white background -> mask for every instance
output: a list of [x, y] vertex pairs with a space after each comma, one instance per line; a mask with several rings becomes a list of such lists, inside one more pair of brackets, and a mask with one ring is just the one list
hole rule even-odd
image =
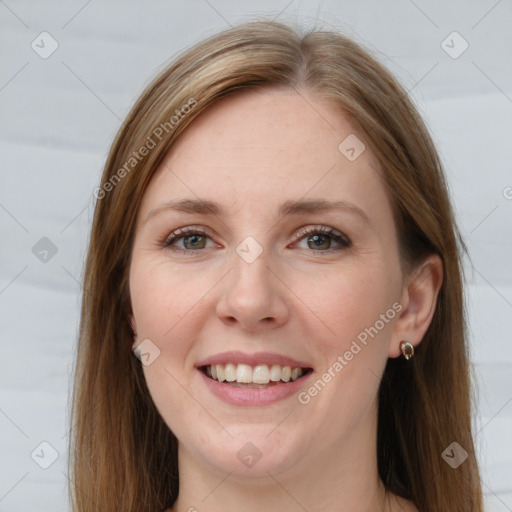
[[[509, 331], [512, 314], [512, 156], [512, 0], [452, 1], [401, 0], [385, 1], [259, 1], [207, 0], [138, 2], [109, 0], [35, 1], [0, 0], [0, 343], [0, 512], [28, 511], [54, 512], [68, 510], [66, 453], [69, 429], [68, 404], [80, 299], [80, 282], [92, 214], [93, 197], [110, 143], [136, 97], [161, 68], [184, 48], [221, 29], [256, 16], [272, 16], [306, 26], [339, 29], [371, 49], [398, 76], [412, 96], [431, 129], [446, 168], [459, 223], [472, 259], [467, 261], [468, 301], [471, 335], [471, 355], [478, 378], [478, 413], [474, 423], [488, 511], [512, 511], [512, 338]], [[40, 468], [30, 456], [43, 440], [58, 452], [58, 459], [47, 469]], [[440, 44], [456, 30], [470, 46], [457, 58], [449, 57]], [[56, 51], [44, 60], [31, 47], [32, 41], [40, 45], [43, 30], [59, 43]], [[48, 237], [58, 250], [45, 264], [31, 250], [42, 237]], [[33, 454], [40, 463], [51, 463], [52, 450], [45, 445]], [[457, 53], [464, 42], [453, 35], [446, 41]], [[47, 52], [51, 41], [43, 43]]]

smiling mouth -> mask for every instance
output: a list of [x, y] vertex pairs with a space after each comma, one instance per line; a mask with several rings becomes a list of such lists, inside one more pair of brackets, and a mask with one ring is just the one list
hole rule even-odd
[[306, 368], [276, 365], [254, 365], [228, 363], [202, 366], [200, 369], [210, 379], [230, 385], [234, 387], [250, 388], [266, 388], [280, 384], [284, 384], [298, 380], [311, 372], [312, 368]]

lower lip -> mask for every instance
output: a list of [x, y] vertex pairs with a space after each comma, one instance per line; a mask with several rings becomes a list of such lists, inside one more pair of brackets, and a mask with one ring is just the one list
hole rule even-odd
[[240, 406], [251, 406], [270, 405], [298, 393], [312, 374], [312, 371], [297, 380], [279, 384], [266, 388], [242, 388], [229, 385], [210, 378], [198, 369], [198, 371], [209, 390], [217, 397], [230, 404]]

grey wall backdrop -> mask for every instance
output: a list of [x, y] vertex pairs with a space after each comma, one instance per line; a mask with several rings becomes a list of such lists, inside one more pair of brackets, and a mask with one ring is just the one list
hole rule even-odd
[[227, 26], [260, 16], [342, 31], [380, 54], [382, 60], [406, 86], [430, 126], [446, 167], [459, 222], [472, 258], [467, 263], [472, 356], [478, 377], [479, 411], [474, 423], [488, 511], [512, 511], [512, 337], [509, 330], [512, 313], [512, 153], [512, 4], [511, 0], [451, 1], [402, 0], [264, 1], [205, 0], [140, 2], [107, 0], [0, 1], [0, 327], [2, 363], [0, 373], [0, 511], [68, 511], [66, 450], [69, 434], [68, 403], [80, 300], [80, 282], [93, 208], [93, 189], [97, 186], [108, 148], [121, 122], [143, 87], [182, 49]]

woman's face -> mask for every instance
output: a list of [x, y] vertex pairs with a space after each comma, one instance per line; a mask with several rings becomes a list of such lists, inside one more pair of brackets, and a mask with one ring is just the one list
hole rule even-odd
[[130, 289], [133, 312], [132, 320], [141, 348], [144, 373], [155, 405], [180, 442], [181, 453], [207, 467], [242, 478], [310, 470], [334, 453], [361, 455], [362, 445], [375, 438], [378, 386], [388, 357], [397, 357], [397, 323], [400, 316], [403, 287], [393, 215], [377, 161], [345, 118], [316, 95], [282, 90], [262, 90], [243, 93], [220, 101], [199, 116], [174, 145], [149, 184], [139, 209], [130, 272]]

